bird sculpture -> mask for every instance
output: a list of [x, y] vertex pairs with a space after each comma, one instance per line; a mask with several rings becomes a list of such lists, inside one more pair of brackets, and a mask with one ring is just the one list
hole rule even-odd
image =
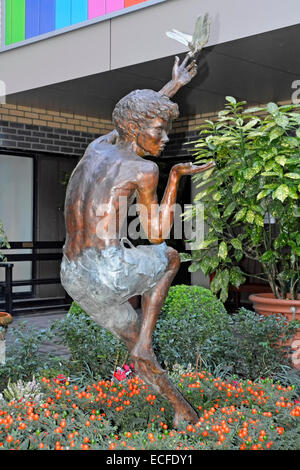
[[210, 30], [210, 25], [209, 16], [207, 13], [202, 17], [201, 15], [197, 18], [193, 35], [181, 32], [173, 28], [172, 31], [167, 31], [166, 34], [169, 38], [173, 39], [189, 47], [190, 51], [188, 52], [189, 57], [193, 57], [200, 52], [203, 47], [207, 44], [209, 38]]

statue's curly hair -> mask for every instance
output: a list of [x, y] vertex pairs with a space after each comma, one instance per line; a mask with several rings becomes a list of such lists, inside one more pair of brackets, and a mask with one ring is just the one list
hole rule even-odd
[[130, 93], [121, 99], [116, 105], [112, 116], [114, 124], [120, 136], [131, 134], [128, 124], [133, 123], [137, 125], [140, 129], [144, 127], [147, 120], [153, 119], [158, 117], [167, 121], [175, 119], [179, 116], [178, 104], [174, 103], [166, 96], [152, 90], [144, 89], [146, 90], [135, 90]]

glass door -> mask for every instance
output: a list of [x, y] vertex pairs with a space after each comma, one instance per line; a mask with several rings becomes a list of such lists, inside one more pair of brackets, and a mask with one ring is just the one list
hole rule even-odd
[[[8, 238], [9, 242], [27, 242], [29, 246], [33, 239], [33, 158], [10, 155], [0, 155], [0, 219], [2, 222]], [[32, 261], [26, 261], [18, 262], [14, 262], [13, 277], [14, 280], [32, 280]], [[26, 292], [32, 292], [32, 286], [23, 286], [13, 288], [13, 293]], [[9, 250], [9, 254], [31, 254], [33, 250], [29, 249], [19, 250]], [[0, 270], [0, 281], [4, 281], [4, 270]]]

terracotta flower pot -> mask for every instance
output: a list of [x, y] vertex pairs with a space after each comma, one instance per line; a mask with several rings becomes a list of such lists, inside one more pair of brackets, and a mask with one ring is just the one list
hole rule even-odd
[[13, 317], [8, 313], [4, 312], [0, 312], [0, 326], [5, 327], [9, 325], [13, 321]]
[[6, 351], [5, 343], [5, 339], [6, 331], [8, 326], [13, 320], [12, 316], [8, 313], [4, 312], [0, 312], [0, 328], [3, 328], [3, 330], [0, 329], [0, 364], [3, 365], [5, 364], [5, 349]]
[[[273, 314], [282, 314], [290, 321], [294, 319], [300, 321], [300, 295], [298, 296], [298, 300], [287, 300], [279, 299], [275, 298], [274, 293], [260, 293], [258, 294], [254, 294], [249, 296], [249, 300], [253, 301], [253, 306], [256, 312], [259, 314], [267, 316]], [[295, 368], [300, 369], [300, 328], [299, 328], [289, 343], [289, 346], [295, 351], [292, 355], [292, 363]]]

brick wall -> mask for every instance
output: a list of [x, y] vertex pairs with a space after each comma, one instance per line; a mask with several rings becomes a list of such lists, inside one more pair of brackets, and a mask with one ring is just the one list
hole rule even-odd
[[[53, 111], [9, 104], [0, 105], [0, 148], [21, 149], [82, 156], [88, 144], [96, 138], [111, 131], [113, 127], [112, 121], [80, 115]], [[217, 113], [207, 113], [189, 117], [181, 117], [174, 122], [172, 130], [169, 136], [170, 140], [162, 156], [189, 157], [193, 146], [185, 144], [191, 142], [196, 138], [199, 132], [199, 127], [207, 119], [213, 120], [217, 119]], [[282, 102], [278, 104], [287, 104], [287, 102]]]
[[98, 136], [108, 133], [113, 127], [111, 121], [73, 114], [7, 104], [5, 105], [0, 105], [0, 147], [5, 148], [11, 148], [69, 154], [81, 156], [89, 143]]
[[[112, 121], [80, 115], [22, 106], [20, 105], [6, 104], [0, 106], [0, 148], [9, 148], [68, 154], [81, 156], [89, 143], [99, 136], [110, 132], [113, 128]], [[212, 118], [215, 113], [196, 116], [192, 118], [182, 117], [174, 121], [172, 130], [170, 134], [170, 141], [163, 155], [180, 157], [189, 155], [188, 147], [184, 143], [192, 140], [197, 136], [199, 125], [207, 118]]]

